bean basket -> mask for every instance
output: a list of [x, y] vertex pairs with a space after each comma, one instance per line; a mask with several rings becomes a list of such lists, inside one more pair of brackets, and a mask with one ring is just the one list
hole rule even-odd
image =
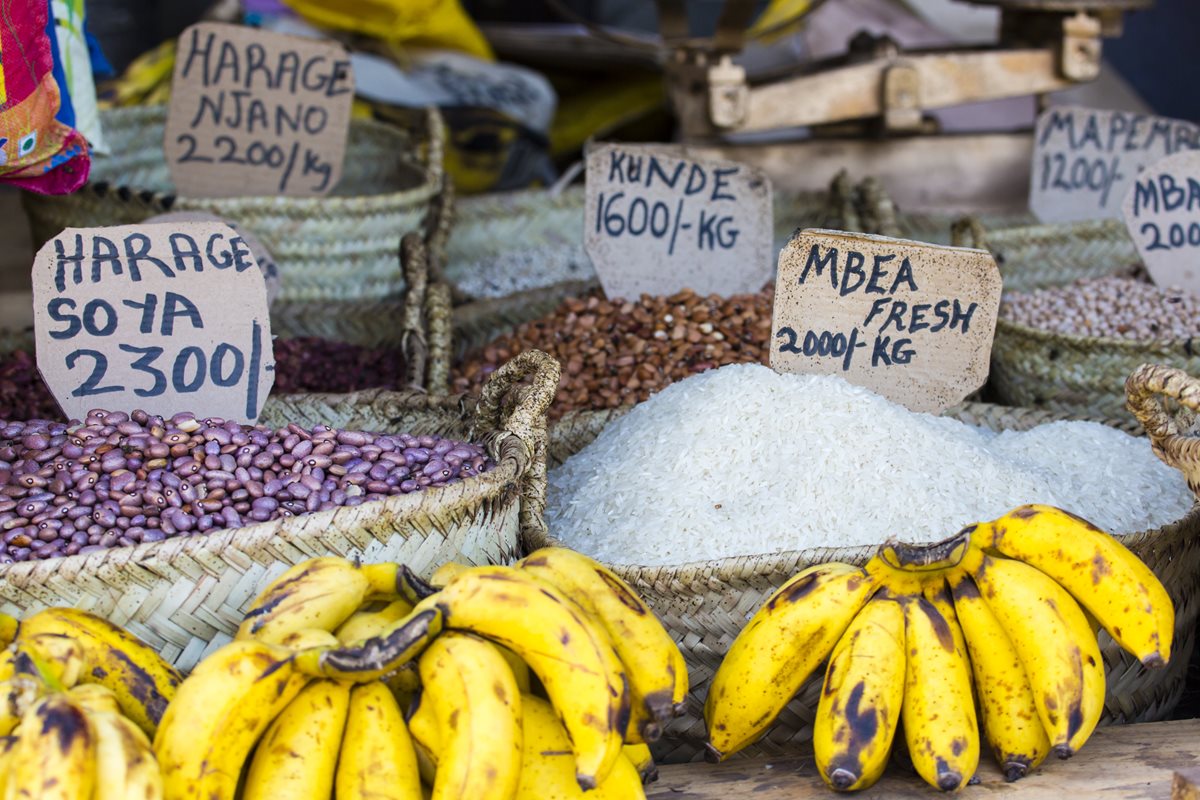
[[[1141, 363], [1156, 362], [1200, 373], [1200, 341], [1146, 341], [1051, 332], [1008, 320], [1002, 315], [998, 319], [992, 353], [989, 383], [998, 401], [1013, 406], [1030, 407], [1103, 418], [1115, 418], [1124, 414], [1126, 377]], [[992, 252], [1001, 268], [1005, 291], [1026, 291], [1068, 284], [1078, 279], [1132, 273], [1141, 261], [1123, 223], [1116, 220], [1035, 226], [987, 232], [983, 245]]]
[[273, 255], [281, 272], [281, 303], [339, 300], [366, 302], [395, 295], [404, 285], [394, 265], [400, 234], [419, 228], [443, 189], [441, 118], [434, 109], [426, 112], [425, 129], [415, 133], [368, 120], [352, 119], [341, 181], [329, 197], [272, 197], [195, 198], [175, 195], [162, 150], [166, 106], [149, 106], [103, 110], [102, 121], [113, 155], [94, 158], [90, 182], [78, 192], [61, 197], [23, 193], [23, 201], [38, 247], [66, 227], [89, 227], [135, 223], [168, 210], [209, 212], [239, 223], [256, 235]]
[[[767, 598], [787, 580], [810, 565], [835, 561], [864, 565], [876, 548], [857, 548], [823, 548], [767, 555], [740, 557], [670, 566], [608, 565], [642, 595], [680, 647], [688, 663], [691, 686], [684, 715], [671, 723], [656, 747], [656, 756], [671, 763], [701, 759], [706, 735], [702, 710], [710, 681], [736, 635]], [[1194, 645], [1200, 602], [1200, 509], [1198, 505], [1184, 518], [1162, 528], [1117, 537], [1151, 567], [1166, 586], [1176, 606], [1175, 644], [1168, 667], [1150, 671], [1115, 645], [1102, 630], [1100, 638], [1108, 682], [1104, 723], [1121, 723], [1166, 719], [1180, 698]], [[740, 752], [745, 755], [794, 755], [810, 738], [822, 680], [820, 674], [809, 680], [762, 739]], [[627, 412], [627, 408], [608, 411], [570, 413], [550, 429], [547, 461], [551, 469], [590, 443], [610, 421]], [[967, 402], [946, 412], [947, 416], [994, 430], [1023, 430], [1068, 416], [1050, 412]], [[1195, 476], [1192, 491], [1200, 491], [1200, 446], [1181, 448], [1168, 437], [1155, 443], [1173, 453], [1185, 449]], [[540, 527], [525, 539], [529, 550], [558, 543]], [[1200, 383], [1189, 382], [1186, 397], [1200, 410]], [[1130, 424], [1108, 423], [1129, 430]]]
[[0, 566], [0, 611], [20, 615], [51, 605], [68, 605], [90, 610], [128, 628], [184, 670], [195, 664], [206, 650], [221, 643], [235, 631], [256, 591], [287, 568], [311, 557], [332, 554], [373, 561], [399, 561], [427, 576], [440, 564], [453, 560], [472, 564], [505, 563], [518, 554], [520, 536], [540, 537], [546, 484], [545, 450], [546, 412], [558, 382], [559, 365], [543, 353], [528, 352], [504, 365], [484, 388], [477, 402], [462, 396], [438, 399], [423, 393], [366, 392], [350, 395], [297, 395], [280, 400], [264, 412], [263, 423], [278, 427], [291, 422], [308, 428], [325, 424], [350, 429], [448, 435], [485, 444], [498, 465], [491, 471], [455, 484], [372, 502], [211, 533], [74, 556]]

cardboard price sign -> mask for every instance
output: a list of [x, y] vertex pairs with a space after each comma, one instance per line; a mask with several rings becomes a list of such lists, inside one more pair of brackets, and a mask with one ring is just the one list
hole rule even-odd
[[1062, 222], [1121, 217], [1121, 202], [1142, 169], [1165, 156], [1182, 151], [1200, 149], [1200, 126], [1178, 120], [1141, 114], [1074, 107], [1053, 107], [1041, 113], [1036, 124], [1029, 207], [1041, 222]]
[[985, 383], [1001, 294], [1001, 276], [992, 255], [984, 250], [948, 247], [885, 237], [809, 228], [795, 235], [780, 254], [773, 314], [774, 338], [769, 363], [777, 372], [835, 374], [917, 411], [936, 413], [957, 403]]
[[349, 58], [339, 45], [235, 25], [205, 22], [188, 27], [179, 37], [164, 143], [165, 158], [178, 193], [189, 196], [317, 196], [329, 193], [340, 180], [355, 86]]
[[206, 221], [217, 222], [227, 225], [242, 237], [263, 274], [267, 294], [268, 306], [272, 306], [282, 288], [278, 266], [269, 250], [254, 234], [230, 220], [202, 211], [181, 211], [156, 215], [143, 221], [143, 224], [150, 224]]
[[38, 250], [32, 269], [36, 358], [43, 378], [68, 417], [81, 420], [94, 407], [129, 412], [138, 408], [166, 416], [189, 410], [201, 417], [218, 417], [248, 422], [256, 419], [273, 382], [274, 363], [264, 279], [245, 241], [228, 226], [212, 221], [65, 230]]
[[608, 297], [635, 298], [641, 294], [669, 295], [687, 287], [702, 295], [713, 293], [724, 295], [758, 291], [770, 279], [772, 268], [773, 218], [771, 182], [762, 172], [738, 163], [685, 158], [652, 146], [610, 144], [594, 148], [587, 155], [584, 244]]
[[1143, 170], [1124, 199], [1123, 209], [1127, 228], [1154, 282], [1161, 286], [1173, 286], [1200, 293], [1200, 151], [1175, 153]]

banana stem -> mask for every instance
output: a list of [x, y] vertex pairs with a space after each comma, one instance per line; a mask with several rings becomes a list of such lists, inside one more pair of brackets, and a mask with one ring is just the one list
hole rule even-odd
[[360, 683], [369, 682], [388, 675], [414, 659], [442, 631], [443, 613], [439, 607], [427, 603], [393, 626], [385, 633], [343, 648], [319, 647], [298, 652], [294, 657], [295, 668], [306, 675]]
[[965, 528], [947, 539], [927, 544], [912, 544], [900, 542], [887, 542], [880, 548], [879, 555], [890, 567], [911, 572], [939, 571], [956, 566], [962, 559], [971, 540], [971, 536], [977, 526], [972, 525]]

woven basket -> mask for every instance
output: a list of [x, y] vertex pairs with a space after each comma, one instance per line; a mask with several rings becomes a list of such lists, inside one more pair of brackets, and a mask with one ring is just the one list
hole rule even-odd
[[174, 195], [162, 148], [165, 106], [119, 108], [102, 112], [102, 123], [114, 155], [93, 160], [91, 179], [79, 192], [64, 196], [22, 195], [38, 247], [67, 227], [92, 227], [135, 223], [168, 210], [204, 211], [236, 221], [259, 238], [276, 259], [282, 279], [280, 301], [367, 300], [395, 296], [404, 286], [395, 266], [395, 255], [402, 232], [419, 229], [443, 186], [441, 118], [434, 109], [426, 113], [427, 128], [417, 137], [398, 128], [366, 120], [352, 120], [342, 178], [330, 196], [306, 198], [277, 197], [194, 198]]
[[529, 352], [503, 366], [484, 388], [477, 404], [462, 396], [436, 400], [423, 393], [366, 392], [353, 395], [314, 395], [276, 398], [262, 414], [265, 424], [332, 425], [349, 429], [439, 434], [485, 443], [498, 465], [490, 472], [452, 485], [363, 504], [252, 525], [243, 528], [69, 557], [0, 566], [0, 610], [19, 615], [50, 605], [65, 605], [88, 609], [128, 628], [184, 670], [234, 632], [258, 589], [289, 567], [311, 557], [332, 554], [369, 560], [402, 562], [426, 576], [450, 559], [475, 564], [508, 562], [518, 553], [520, 536], [542, 537], [546, 473], [545, 462], [546, 413], [559, 377], [558, 364], [543, 353]]
[[1090, 221], [1064, 224], [1022, 226], [994, 230], [995, 224], [989, 220], [980, 220], [986, 230], [981, 246], [991, 251], [1000, 269], [1006, 291], [1029, 291], [1041, 288], [1066, 285], [1078, 279], [1099, 277], [1131, 271], [1142, 261], [1121, 220]]
[[[691, 686], [685, 715], [673, 721], [656, 747], [656, 756], [671, 763], [701, 759], [706, 733], [702, 713], [709, 682], [734, 638], [766, 598], [796, 573], [813, 564], [839, 561], [862, 565], [874, 554], [874, 548], [821, 548], [770, 555], [739, 557], [667, 567], [609, 566], [640, 593], [679, 644], [688, 663]], [[1103, 631], [1100, 635], [1108, 682], [1104, 723], [1164, 720], [1180, 698], [1194, 644], [1200, 603], [1200, 509], [1198, 505], [1185, 518], [1163, 528], [1117, 537], [1151, 567], [1166, 586], [1176, 606], [1175, 644], [1168, 668], [1146, 671], [1136, 659], [1120, 650]], [[820, 675], [809, 680], [760, 741], [742, 751], [741, 755], [794, 755], [798, 744], [810, 740], [820, 687]], [[609, 421], [627, 412], [627, 408], [610, 411], [570, 413], [550, 429], [547, 464], [553, 468], [591, 442]], [[967, 403], [945, 412], [967, 423], [996, 430], [1022, 430], [1067, 417], [1043, 411]], [[539, 530], [525, 540], [529, 550], [558, 542]], [[1135, 425], [1108, 423], [1129, 430]]]

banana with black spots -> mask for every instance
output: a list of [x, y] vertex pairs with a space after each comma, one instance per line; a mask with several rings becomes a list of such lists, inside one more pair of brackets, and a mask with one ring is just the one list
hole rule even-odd
[[334, 800], [422, 800], [423, 795], [414, 745], [397, 702], [386, 686], [378, 682], [354, 686], [350, 691], [349, 706], [335, 777]]
[[350, 685], [328, 680], [318, 680], [308, 683], [274, 719], [255, 749], [242, 794], [243, 800], [302, 800], [331, 797], [349, 707]]
[[5, 793], [7, 800], [90, 800], [96, 785], [96, 733], [83, 709], [65, 692], [55, 692], [39, 699], [25, 711], [18, 729], [17, 742], [13, 749]]

